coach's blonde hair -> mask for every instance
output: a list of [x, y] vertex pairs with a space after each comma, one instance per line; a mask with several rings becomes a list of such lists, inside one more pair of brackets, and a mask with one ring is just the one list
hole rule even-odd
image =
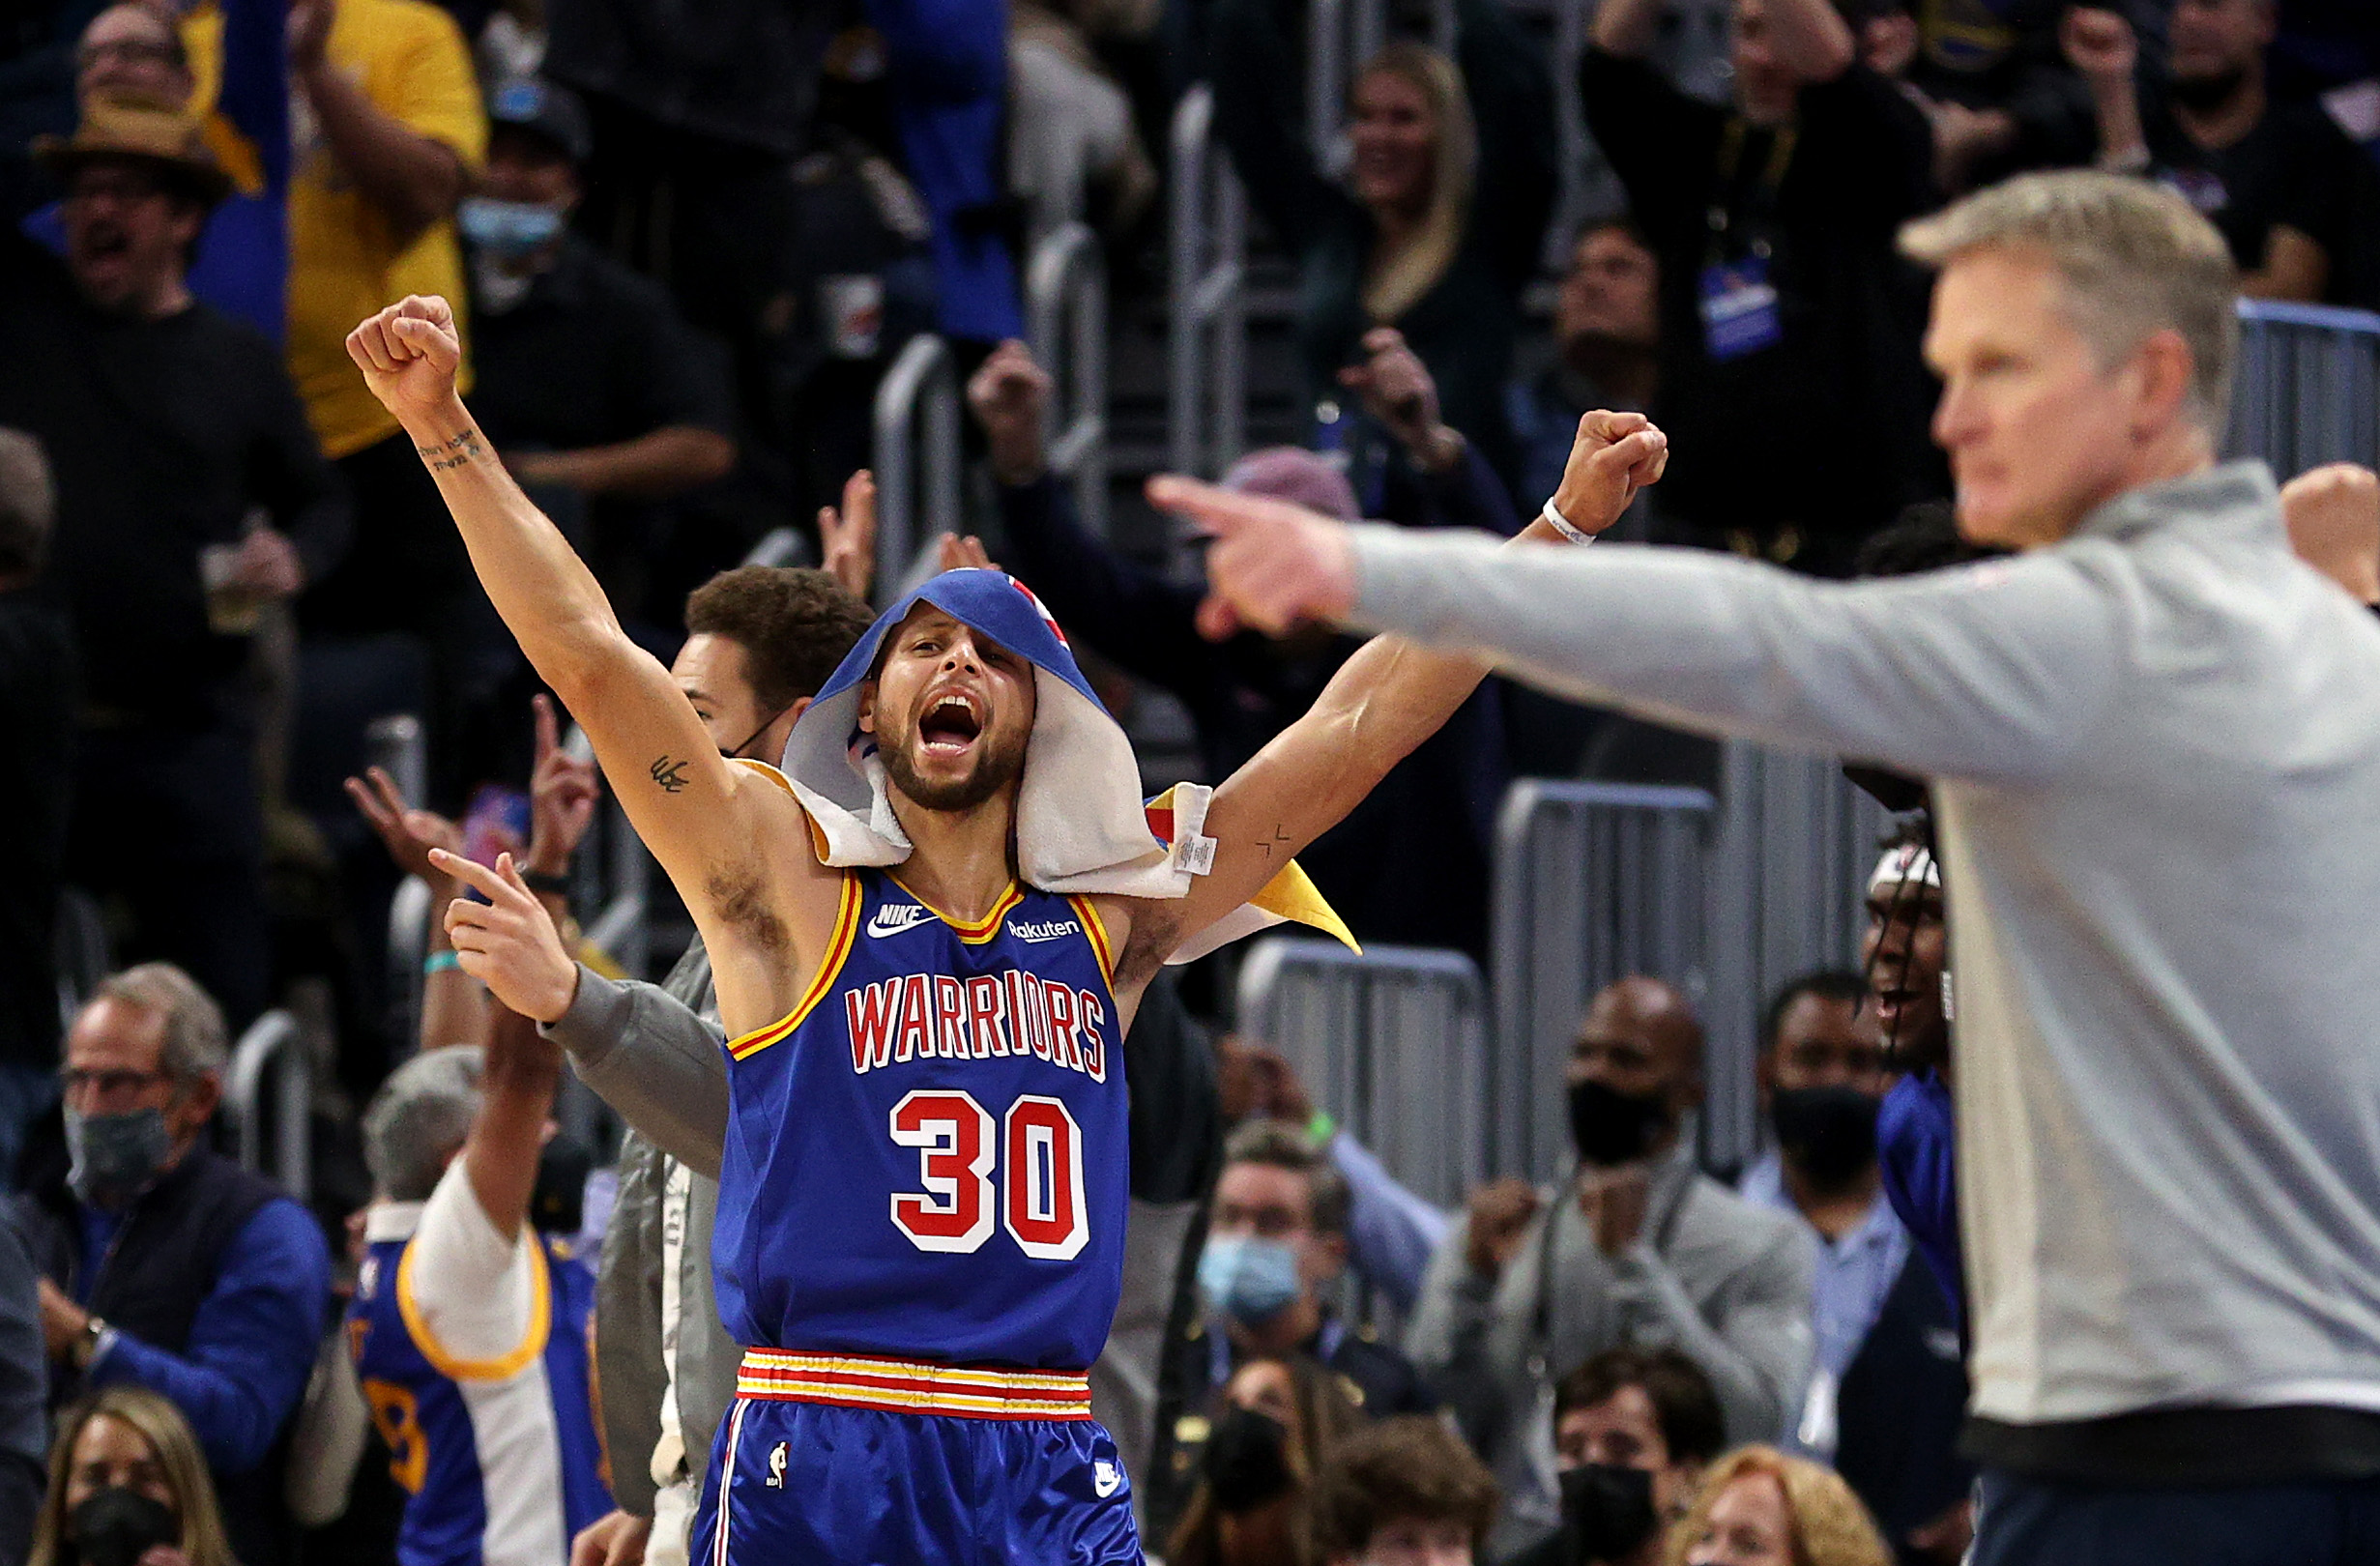
[[2238, 353], [2238, 270], [2219, 230], [2176, 192], [2138, 179], [2089, 170], [2022, 175], [1966, 197], [1938, 214], [1911, 222], [1901, 230], [1900, 248], [1914, 260], [1937, 269], [1976, 250], [2004, 248], [2036, 251], [2052, 262], [2066, 284], [2071, 323], [2091, 342], [2104, 367], [2120, 363], [2153, 334], [2169, 328], [2179, 334], [2191, 354], [2194, 373], [2186, 412], [2200, 428], [2219, 435], [2227, 414], [2231, 377]]
[[1428, 211], [1413, 236], [1395, 250], [1371, 257], [1361, 301], [1374, 322], [1392, 324], [1433, 288], [1452, 266], [1468, 223], [1477, 155], [1476, 125], [1461, 72], [1446, 53], [1416, 42], [1402, 39], [1385, 45], [1363, 65], [1354, 82], [1379, 74], [1394, 75], [1414, 88], [1428, 102], [1437, 124], [1432, 191]]
[[88, 1425], [103, 1415], [132, 1429], [145, 1440], [171, 1492], [180, 1530], [178, 1549], [191, 1566], [240, 1566], [230, 1547], [205, 1459], [187, 1421], [172, 1403], [151, 1391], [117, 1383], [73, 1406], [62, 1416], [50, 1454], [46, 1489], [35, 1524], [27, 1566], [59, 1566], [70, 1554], [64, 1539], [69, 1521], [66, 1497], [72, 1473], [73, 1449]]
[[1671, 1531], [1664, 1566], [1682, 1566], [1708, 1527], [1710, 1515], [1720, 1496], [1739, 1478], [1766, 1476], [1777, 1481], [1785, 1497], [1791, 1559], [1795, 1566], [1893, 1566], [1894, 1555], [1849, 1485], [1830, 1469], [1765, 1445], [1749, 1445], [1725, 1455], [1706, 1471], [1686, 1516]]

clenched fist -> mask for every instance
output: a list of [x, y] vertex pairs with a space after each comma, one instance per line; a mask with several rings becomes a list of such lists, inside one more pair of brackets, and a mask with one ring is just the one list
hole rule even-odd
[[440, 296], [410, 296], [366, 319], [350, 334], [345, 344], [376, 397], [409, 429], [457, 412], [456, 381], [461, 358], [461, 344], [451, 305]]

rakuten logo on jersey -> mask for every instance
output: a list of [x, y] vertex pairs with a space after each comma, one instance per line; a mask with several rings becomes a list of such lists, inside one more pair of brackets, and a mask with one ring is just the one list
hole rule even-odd
[[1009, 935], [1019, 941], [1030, 943], [1038, 943], [1081, 933], [1080, 925], [1074, 920], [1010, 922], [1006, 927]]
[[848, 991], [845, 998], [849, 1040], [855, 1071], [859, 1074], [915, 1060], [983, 1058], [1030, 1056], [1101, 1083], [1105, 1081], [1104, 1002], [1092, 992], [1011, 969], [1002, 973], [963, 978], [946, 974], [913, 974], [891, 977]]

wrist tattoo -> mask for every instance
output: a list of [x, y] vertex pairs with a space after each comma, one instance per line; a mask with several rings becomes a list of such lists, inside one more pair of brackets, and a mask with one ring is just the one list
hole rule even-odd
[[475, 427], [469, 427], [446, 441], [428, 445], [416, 445], [417, 452], [432, 472], [453, 471], [467, 465], [480, 457], [484, 450], [481, 437]]
[[688, 762], [672, 760], [664, 755], [655, 760], [649, 768], [651, 777], [664, 792], [674, 795], [683, 790], [688, 784], [682, 773]]

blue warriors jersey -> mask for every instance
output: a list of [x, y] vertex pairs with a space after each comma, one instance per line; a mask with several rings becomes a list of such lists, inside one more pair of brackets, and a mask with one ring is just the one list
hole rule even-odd
[[391, 1453], [392, 1472], [407, 1495], [397, 1547], [399, 1566], [566, 1566], [571, 1537], [612, 1509], [603, 1477], [590, 1392], [594, 1275], [556, 1242], [539, 1237], [531, 1329], [517, 1348], [500, 1360], [462, 1361], [444, 1350], [416, 1307], [409, 1239], [371, 1244], [346, 1325], [371, 1416]]
[[846, 871], [835, 934], [816, 981], [786, 1019], [730, 1043], [731, 1110], [714, 1242], [718, 1302], [727, 1330], [744, 1345], [959, 1364], [1081, 1371], [1099, 1354], [1118, 1300], [1127, 1198], [1127, 1109], [1108, 938], [1090, 902], [1013, 885], [983, 921], [965, 925], [922, 904], [885, 870]]

